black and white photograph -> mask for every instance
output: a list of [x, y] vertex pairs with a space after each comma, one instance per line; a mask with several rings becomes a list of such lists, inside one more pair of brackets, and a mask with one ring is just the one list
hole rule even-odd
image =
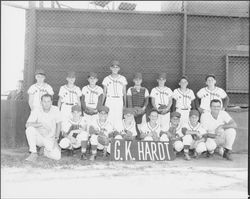
[[104, 198], [108, 199], [115, 198], [124, 199], [128, 198], [225, 199], [249, 199], [248, 168], [249, 56], [249, 1], [1, 1], [1, 199], [18, 198]]

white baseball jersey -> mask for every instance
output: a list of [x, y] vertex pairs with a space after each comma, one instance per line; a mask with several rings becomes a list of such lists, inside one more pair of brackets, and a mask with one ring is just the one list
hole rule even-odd
[[149, 122], [145, 123], [142, 123], [141, 126], [140, 131], [145, 134], [148, 134], [152, 132], [156, 132], [158, 136], [159, 137], [160, 137], [160, 133], [162, 129], [161, 128], [159, 124], [157, 122], [157, 125], [153, 128], [150, 124]]
[[56, 130], [56, 124], [62, 121], [61, 115], [59, 111], [58, 107], [52, 105], [49, 111], [50, 112], [44, 112], [42, 108], [38, 108], [31, 111], [30, 115], [27, 121], [28, 122], [34, 122], [43, 123], [47, 125], [49, 127], [50, 131], [47, 131], [44, 127], [40, 127], [39, 130], [39, 131], [43, 136], [47, 137], [51, 137], [55, 136]]
[[125, 131], [129, 131], [132, 132], [132, 136], [136, 136], [137, 134], [136, 128], [136, 124], [134, 120], [132, 122], [129, 126], [126, 126], [124, 118], [122, 121], [123, 127], [124, 128], [120, 130], [123, 135], [125, 132]]
[[29, 94], [34, 95], [33, 106], [36, 107], [41, 107], [41, 97], [45, 94], [55, 95], [54, 94], [54, 92], [52, 88], [49, 84], [45, 83], [41, 85], [38, 85], [38, 83], [35, 84], [31, 85], [27, 92], [29, 95], [31, 95]]
[[155, 100], [156, 108], [160, 108], [159, 107], [161, 104], [166, 105], [168, 105], [169, 101], [169, 98], [173, 96], [173, 93], [171, 89], [165, 86], [162, 88], [156, 87], [151, 90], [150, 97], [153, 97]]
[[202, 125], [208, 132], [209, 133], [215, 133], [215, 129], [220, 125], [223, 125], [229, 122], [233, 118], [225, 111], [223, 111], [221, 110], [218, 115], [217, 119], [214, 118], [210, 112], [206, 112], [201, 115], [201, 119], [200, 120]]
[[183, 124], [182, 128], [185, 128], [190, 131], [197, 131], [202, 135], [206, 134], [206, 131], [201, 124], [201, 123], [198, 122], [196, 126], [192, 126], [190, 122], [186, 122], [188, 123]]
[[112, 78], [112, 76], [110, 75], [106, 77], [105, 77], [102, 83], [103, 85], [107, 87], [107, 97], [111, 96], [115, 96], [115, 97], [119, 96], [119, 97], [123, 96], [123, 86], [127, 85], [128, 84], [126, 78], [124, 76], [120, 75], [119, 74], [117, 78]]
[[65, 132], [69, 132], [67, 131], [72, 130], [83, 129], [81, 130], [87, 131], [87, 122], [84, 117], [81, 116], [79, 120], [80, 121], [73, 121], [73, 119], [71, 119], [67, 121], [62, 123], [62, 130]]
[[83, 94], [85, 96], [84, 100], [85, 98], [85, 103], [87, 107], [94, 108], [94, 109], [96, 108], [98, 103], [98, 99], [101, 94], [103, 94], [103, 89], [99, 86], [96, 85], [94, 88], [92, 88], [88, 85], [82, 88], [82, 96]]
[[207, 89], [209, 88], [205, 87], [201, 89], [197, 92], [197, 95], [201, 100], [200, 108], [210, 111], [210, 104], [211, 100], [216, 99], [220, 100], [221, 101], [221, 105], [223, 104], [222, 101], [222, 99], [226, 98], [227, 96], [226, 92], [222, 89], [218, 87], [214, 87], [216, 88], [212, 91], [211, 91]]
[[108, 119], [107, 121], [106, 119], [106, 122], [102, 124], [103, 123], [100, 123], [99, 119], [95, 119], [97, 120], [93, 120], [89, 125], [89, 126], [93, 126], [96, 130], [103, 132], [106, 136], [110, 135], [108, 134], [112, 132], [115, 130], [113, 126]]
[[191, 109], [191, 104], [192, 100], [196, 99], [195, 98], [194, 92], [191, 89], [187, 88], [188, 89], [184, 92], [182, 92], [180, 88], [176, 88], [178, 89], [175, 89], [173, 93], [173, 97], [176, 101], [176, 108], [179, 109]]
[[68, 86], [66, 85], [60, 87], [59, 93], [58, 95], [62, 98], [61, 102], [64, 103], [66, 103], [70, 105], [78, 104], [78, 96], [79, 98], [82, 94], [81, 91], [79, 87], [74, 85], [74, 87], [70, 88], [66, 87]]

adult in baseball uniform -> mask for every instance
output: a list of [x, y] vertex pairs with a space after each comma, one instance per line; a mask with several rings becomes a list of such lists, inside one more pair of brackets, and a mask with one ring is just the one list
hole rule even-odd
[[67, 121], [62, 123], [62, 137], [64, 137], [60, 140], [59, 145], [62, 149], [68, 149], [70, 153], [68, 154], [73, 155], [74, 149], [80, 148], [81, 146], [81, 159], [86, 159], [86, 151], [88, 139], [89, 136], [87, 122], [84, 117], [81, 116], [81, 108], [79, 105], [75, 105], [71, 107], [72, 113], [72, 118]]
[[152, 89], [150, 94], [152, 105], [159, 113], [158, 121], [163, 131], [167, 131], [169, 127], [170, 115], [170, 109], [172, 105], [172, 99], [173, 93], [171, 89], [165, 86], [166, 78], [166, 73], [160, 73], [159, 76], [158, 80], [157, 78], [158, 83], [158, 87], [156, 87]]
[[185, 143], [184, 146], [184, 152], [186, 161], [191, 159], [189, 155], [189, 149], [195, 149], [195, 152], [194, 157], [197, 158], [204, 152], [207, 151], [205, 142], [205, 138], [204, 135], [206, 135], [206, 131], [198, 121], [199, 121], [199, 119], [200, 115], [198, 110], [191, 110], [189, 113], [189, 120], [188, 122], [183, 124], [182, 128], [182, 132], [185, 136], [186, 134], [186, 141], [188, 141], [185, 146]]
[[98, 107], [102, 105], [103, 91], [103, 90], [100, 86], [96, 85], [98, 78], [97, 73], [91, 72], [90, 72], [88, 76], [88, 79], [89, 85], [83, 87], [82, 90], [82, 98], [81, 103], [82, 101], [82, 106], [84, 114], [84, 116], [88, 122], [89, 122], [98, 118]]
[[98, 113], [98, 118], [92, 121], [89, 125], [89, 133], [91, 137], [90, 140], [92, 152], [92, 156], [91, 156], [90, 160], [95, 160], [97, 151], [96, 149], [103, 150], [103, 157], [106, 157], [108, 149], [110, 146], [111, 137], [112, 137], [115, 130], [111, 122], [108, 120], [109, 108], [105, 106], [100, 106], [98, 109], [99, 115]]
[[37, 108], [41, 108], [41, 97], [45, 94], [49, 94], [53, 96], [54, 94], [54, 92], [51, 86], [45, 82], [46, 75], [45, 74], [44, 70], [40, 69], [38, 69], [35, 73], [35, 75], [36, 83], [30, 86], [30, 87], [27, 92], [29, 96], [29, 105], [32, 111], [33, 110]]
[[68, 72], [66, 79], [68, 83], [67, 84], [60, 87], [59, 94], [58, 106], [61, 111], [62, 117], [63, 115], [63, 120], [68, 121], [71, 117], [72, 119], [72, 114], [71, 110], [72, 106], [77, 105], [81, 106], [80, 98], [82, 94], [80, 88], [77, 86], [75, 84], [76, 77], [75, 72], [71, 71], [72, 72]]
[[126, 107], [126, 89], [127, 81], [125, 77], [119, 74], [118, 73], [120, 69], [119, 63], [118, 61], [114, 61], [112, 67], [111, 65], [110, 69], [112, 72], [112, 74], [104, 78], [103, 82], [102, 83], [104, 87], [104, 89], [103, 104], [106, 99], [105, 105], [110, 108], [109, 109], [109, 113], [108, 117], [110, 122], [112, 123], [115, 128], [120, 128], [122, 125], [122, 115], [123, 107]]
[[42, 108], [38, 108], [31, 111], [30, 115], [26, 123], [26, 135], [29, 147], [30, 154], [26, 161], [36, 161], [37, 157], [38, 157], [37, 152], [36, 146], [41, 147], [42, 151], [44, 148], [44, 155], [49, 158], [57, 160], [61, 159], [61, 152], [59, 147], [57, 143], [61, 129], [61, 116], [58, 107], [52, 105], [52, 95], [46, 94], [41, 97]]
[[223, 109], [224, 111], [227, 106], [229, 101], [229, 98], [226, 93], [223, 89], [216, 86], [215, 87], [216, 81], [215, 76], [212, 74], [210, 74], [206, 76], [206, 83], [207, 87], [205, 87], [199, 90], [197, 93], [198, 100], [197, 105], [198, 109], [200, 112], [201, 113], [208, 111], [210, 111], [210, 104], [211, 100], [216, 99], [220, 100]]
[[183, 125], [183, 123], [187, 123], [189, 120], [189, 115], [190, 109], [195, 109], [195, 105], [194, 101], [195, 97], [194, 93], [191, 89], [187, 88], [188, 82], [188, 80], [186, 76], [182, 76], [179, 82], [180, 87], [174, 90], [173, 95], [173, 110], [178, 112], [182, 114], [181, 115], [180, 121]]
[[206, 112], [201, 115], [201, 123], [203, 127], [207, 130], [207, 135], [208, 137], [206, 143], [207, 150], [209, 154], [213, 154], [217, 146], [222, 147], [224, 152], [222, 156], [228, 160], [232, 160], [231, 154], [232, 148], [236, 135], [236, 131], [237, 125], [230, 115], [225, 111], [223, 111], [221, 105], [221, 101], [218, 99], [213, 99], [210, 103], [211, 112]]
[[[143, 118], [144, 118], [144, 122], [146, 122], [146, 118], [145, 111], [147, 107], [149, 98], [149, 92], [147, 88], [141, 86], [142, 80], [142, 74], [140, 73], [136, 73], [133, 80], [134, 84], [134, 86], [129, 88], [127, 92], [128, 107], [136, 109], [135, 110], [135, 116], [134, 114], [136, 125], [137, 128], [137, 125], [142, 123]], [[138, 137], [140, 137], [138, 127], [137, 129]]]

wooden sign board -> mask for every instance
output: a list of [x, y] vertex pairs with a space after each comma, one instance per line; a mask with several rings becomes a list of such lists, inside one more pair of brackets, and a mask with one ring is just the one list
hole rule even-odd
[[136, 141], [138, 140], [129, 141], [114, 139], [111, 143], [111, 150], [110, 154], [111, 160], [116, 161], [125, 161], [129, 160], [136, 161], [167, 161], [174, 160], [175, 158], [175, 154], [173, 150], [173, 146], [171, 142], [149, 141]]

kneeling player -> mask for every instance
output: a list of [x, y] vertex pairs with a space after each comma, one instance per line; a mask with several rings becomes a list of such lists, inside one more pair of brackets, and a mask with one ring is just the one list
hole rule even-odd
[[[73, 117], [67, 121], [63, 122], [62, 129], [62, 137], [63, 137], [59, 143], [59, 146], [63, 149], [68, 149], [71, 155], [73, 154], [73, 150], [77, 148], [81, 147], [81, 154], [83, 154], [86, 152], [87, 142], [88, 139], [87, 124], [86, 120], [81, 116], [81, 107], [78, 105], [74, 105], [71, 109]], [[82, 159], [82, 155], [81, 156]]]
[[201, 153], [205, 152], [207, 149], [206, 150], [205, 138], [203, 137], [206, 133], [206, 131], [198, 121], [199, 119], [199, 112], [196, 110], [191, 110], [189, 114], [189, 121], [183, 125], [182, 130], [182, 131], [185, 136], [183, 137], [184, 151], [186, 161], [191, 159], [189, 155], [189, 149], [195, 149], [195, 158], [197, 158], [199, 157]]

